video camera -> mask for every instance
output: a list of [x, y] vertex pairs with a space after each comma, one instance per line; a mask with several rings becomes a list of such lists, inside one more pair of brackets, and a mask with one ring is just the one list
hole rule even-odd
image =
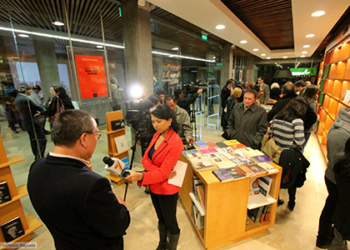
[[132, 126], [133, 128], [139, 132], [139, 134], [145, 133], [149, 132], [147, 130], [150, 117], [149, 111], [153, 106], [152, 102], [148, 100], [132, 100], [126, 102], [127, 115], [126, 116], [126, 122]]
[[198, 89], [203, 88], [203, 92], [207, 90], [206, 89], [207, 85], [203, 84], [196, 85], [192, 84], [183, 84], [183, 90], [187, 95], [190, 94], [190, 95], [194, 94], [198, 92]]

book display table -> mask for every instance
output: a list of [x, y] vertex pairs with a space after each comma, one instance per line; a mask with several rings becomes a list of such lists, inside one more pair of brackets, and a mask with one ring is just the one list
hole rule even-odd
[[[195, 171], [191, 163], [186, 156], [182, 155], [180, 160], [188, 164], [187, 170], [180, 193], [180, 197], [185, 208], [203, 244], [206, 249], [215, 249], [264, 233], [268, 228], [273, 226], [275, 222], [276, 212], [282, 172], [282, 168], [273, 163], [269, 163], [278, 170], [273, 173], [258, 174], [254, 176], [226, 182], [220, 182], [218, 178], [212, 173], [212, 170]], [[194, 176], [197, 176], [203, 184], [205, 203], [200, 215], [204, 215], [204, 224], [199, 230], [196, 224], [192, 207], [193, 206]], [[266, 175], [272, 179], [268, 197], [273, 200], [267, 202], [268, 198], [260, 201], [258, 196], [254, 197], [250, 195], [250, 186], [252, 178], [258, 178]], [[267, 221], [254, 223], [250, 218], [247, 226], [247, 215], [248, 209], [253, 209], [267, 205], [269, 203], [270, 213]]]

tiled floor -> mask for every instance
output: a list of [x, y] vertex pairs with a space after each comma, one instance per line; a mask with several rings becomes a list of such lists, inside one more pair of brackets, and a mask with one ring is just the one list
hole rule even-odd
[[[298, 190], [295, 210], [291, 212], [287, 209], [286, 204], [278, 208], [275, 226], [271, 228], [264, 234], [228, 246], [221, 249], [238, 249], [242, 250], [249, 249], [271, 250], [276, 249], [292, 250], [299, 249], [315, 249], [315, 242], [318, 226], [319, 216], [324, 204], [327, 193], [323, 178], [326, 164], [315, 135], [312, 135], [305, 151], [305, 156], [309, 159], [311, 164], [307, 174], [307, 180], [302, 188]], [[149, 195], [144, 193], [144, 189], [140, 189], [135, 185], [130, 185], [127, 198], [126, 204], [131, 213], [131, 224], [124, 239], [126, 249], [133, 249], [144, 250], [155, 249], [158, 241], [157, 220]], [[2, 129], [1, 134], [5, 147], [8, 156], [19, 155], [27, 160], [11, 167], [17, 185], [26, 184], [29, 167], [33, 160], [27, 133], [22, 131], [18, 134], [14, 134], [7, 126], [7, 122], [0, 116], [0, 122]], [[177, 216], [181, 230], [181, 235], [178, 250], [198, 250], [204, 248], [191, 223], [180, 201], [179, 200]], [[99, 141], [91, 162], [94, 164], [93, 170], [103, 175], [107, 174], [101, 159], [107, 154], [107, 138], [104, 134]], [[54, 249], [52, 237], [44, 226], [33, 234], [33, 242], [38, 242], [38, 249], [45, 250]], [[220, 136], [222, 132], [215, 129], [206, 127], [205, 117], [203, 117], [202, 130], [198, 127], [197, 131], [202, 133], [202, 140], [215, 142], [224, 141]], [[27, 196], [21, 200], [26, 214], [30, 213], [37, 216]], [[124, 196], [125, 185], [119, 186], [113, 184], [114, 192], [120, 196]], [[288, 200], [288, 194], [286, 190], [281, 190], [281, 198]], [[53, 144], [50, 140], [50, 135], [48, 139], [47, 152], [53, 149]], [[140, 149], [135, 161], [140, 161]], [[126, 133], [130, 138], [130, 129]], [[106, 126], [100, 126], [101, 131]]]

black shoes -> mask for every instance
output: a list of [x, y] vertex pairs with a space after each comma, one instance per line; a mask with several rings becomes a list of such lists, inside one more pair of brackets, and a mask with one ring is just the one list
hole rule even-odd
[[316, 244], [317, 247], [321, 249], [328, 249], [331, 245], [332, 241], [328, 242], [330, 241], [322, 241], [317, 239]]
[[150, 188], [149, 187], [145, 189], [145, 193], [147, 194], [150, 194]]
[[278, 206], [280, 206], [284, 204], [284, 200], [282, 199], [278, 199]]
[[290, 211], [293, 211], [295, 206], [295, 201], [289, 201], [288, 203], [288, 207]]
[[51, 132], [47, 130], [45, 130], [45, 135], [47, 135], [51, 134]]

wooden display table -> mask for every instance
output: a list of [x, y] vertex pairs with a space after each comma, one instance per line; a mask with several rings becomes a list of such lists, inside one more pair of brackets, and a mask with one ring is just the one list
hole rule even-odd
[[[269, 176], [273, 180], [269, 195], [277, 201], [281, 182], [282, 168], [272, 162], [272, 165], [280, 171], [272, 174], [263, 174], [223, 183], [218, 180], [211, 170], [196, 172], [186, 157], [182, 155], [180, 160], [188, 163], [188, 167], [180, 193], [180, 197], [187, 212], [203, 244], [206, 249], [215, 249], [264, 233], [270, 227], [274, 225], [276, 216], [277, 202], [271, 204], [269, 221], [261, 223], [254, 223], [251, 219], [249, 225], [246, 225], [247, 212], [249, 193], [250, 179], [265, 176]], [[193, 177], [195, 174], [205, 185], [205, 206], [204, 229], [198, 230], [194, 222], [192, 214], [192, 202], [189, 193], [193, 192]]]

